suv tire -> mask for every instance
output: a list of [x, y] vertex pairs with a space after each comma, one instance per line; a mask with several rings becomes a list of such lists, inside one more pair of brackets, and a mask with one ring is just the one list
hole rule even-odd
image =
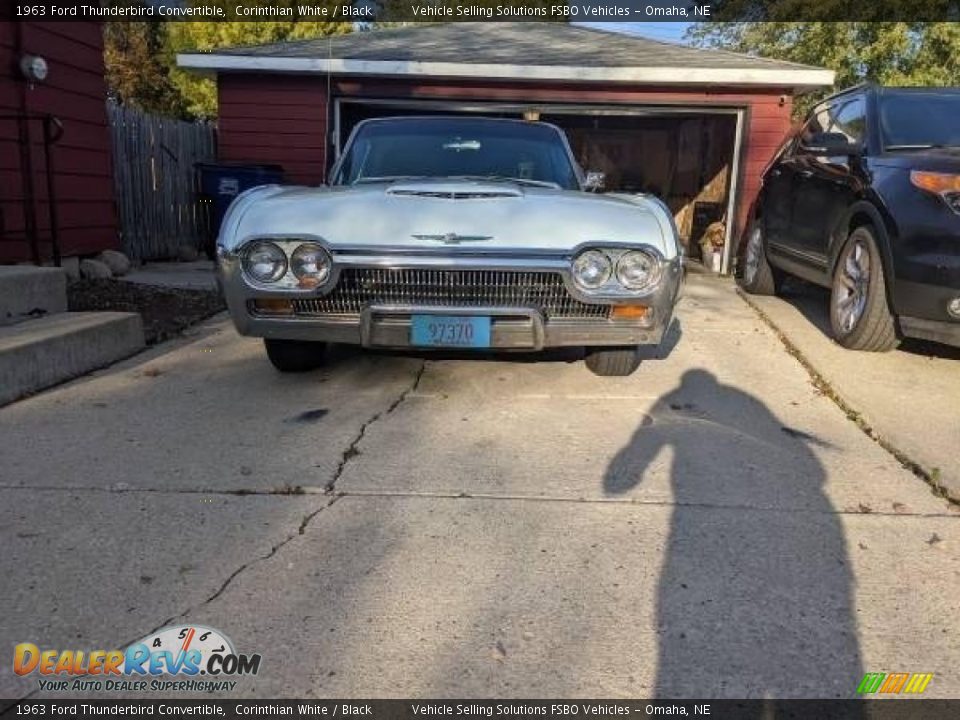
[[832, 278], [830, 304], [830, 321], [834, 337], [840, 345], [849, 349], [874, 352], [884, 352], [896, 348], [899, 343], [895, 318], [890, 309], [887, 296], [885, 279], [879, 247], [872, 229], [866, 225], [855, 229], [849, 236], [838, 257]]
[[745, 251], [737, 275], [738, 285], [749, 294], [758, 295], [774, 295], [778, 293], [784, 277], [782, 272], [772, 267], [767, 260], [765, 244], [763, 238], [762, 224], [755, 220], [748, 228]]

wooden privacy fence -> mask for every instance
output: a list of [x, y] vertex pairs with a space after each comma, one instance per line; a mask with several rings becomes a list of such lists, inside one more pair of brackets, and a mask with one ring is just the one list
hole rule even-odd
[[208, 208], [198, 202], [194, 163], [216, 161], [216, 129], [211, 123], [192, 123], [146, 113], [108, 101], [108, 115], [111, 128], [116, 199], [123, 249], [130, 257], [143, 260], [177, 257], [179, 246], [188, 245], [198, 249], [204, 246], [209, 229]]

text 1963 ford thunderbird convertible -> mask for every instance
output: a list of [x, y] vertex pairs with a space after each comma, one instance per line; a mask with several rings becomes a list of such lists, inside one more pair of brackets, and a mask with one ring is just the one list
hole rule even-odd
[[327, 187], [260, 186], [237, 197], [224, 219], [218, 242], [219, 278], [234, 322], [240, 334], [264, 338], [269, 358], [280, 371], [308, 370], [319, 363], [324, 342], [361, 344], [373, 348], [443, 348], [533, 351], [556, 346], [585, 346], [587, 366], [600, 375], [627, 375], [639, 365], [643, 347], [655, 349], [670, 322], [682, 276], [681, 251], [672, 217], [662, 203], [651, 197], [592, 193], [561, 131], [549, 124], [493, 119], [436, 117], [371, 119], [356, 126]]

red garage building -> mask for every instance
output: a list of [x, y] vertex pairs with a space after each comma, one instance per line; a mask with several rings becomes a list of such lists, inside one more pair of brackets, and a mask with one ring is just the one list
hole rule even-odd
[[791, 127], [792, 96], [797, 92], [832, 85], [832, 71], [715, 50], [698, 49], [559, 23], [447, 23], [365, 32], [327, 38], [179, 55], [180, 66], [217, 75], [220, 102], [219, 151], [222, 161], [279, 164], [293, 183], [321, 183], [353, 126], [362, 119], [382, 115], [482, 113], [486, 115], [538, 117], [564, 128], [583, 167], [607, 173], [607, 189], [653, 192], [664, 199], [676, 215], [681, 234], [696, 256], [696, 244], [708, 224], [722, 220], [726, 229], [724, 270], [729, 260], [731, 241], [741, 231], [763, 169]]
[[102, 30], [100, 22], [18, 22], [8, 18], [14, 7], [0, 13], [0, 262], [48, 261], [53, 257], [55, 239], [63, 256], [93, 254], [118, 245], [104, 71]]

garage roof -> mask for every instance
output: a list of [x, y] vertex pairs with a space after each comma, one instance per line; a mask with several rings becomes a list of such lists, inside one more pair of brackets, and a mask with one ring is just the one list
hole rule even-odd
[[425, 24], [312, 39], [177, 55], [178, 64], [183, 68], [221, 72], [240, 71], [429, 77], [641, 83], [664, 85], [731, 85], [806, 88], [833, 85], [834, 73], [827, 69], [712, 49], [702, 49], [562, 23], [500, 22]]

